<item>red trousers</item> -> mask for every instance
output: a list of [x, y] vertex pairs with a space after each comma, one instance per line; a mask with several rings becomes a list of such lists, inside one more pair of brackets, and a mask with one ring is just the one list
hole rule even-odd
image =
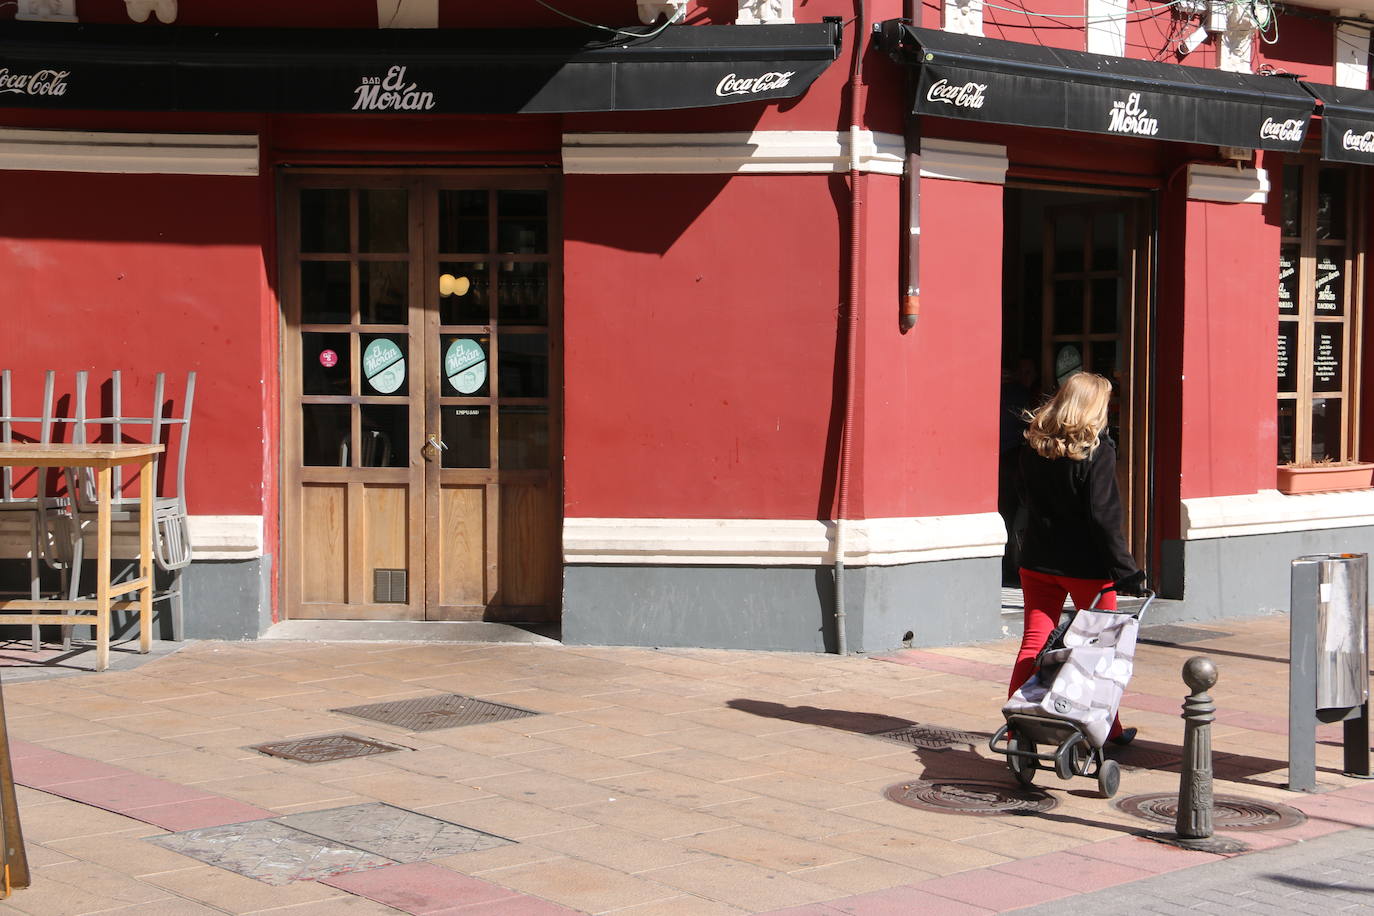
[[[1112, 584], [1112, 580], [1085, 579], [1051, 575], [1022, 568], [1020, 572], [1024, 601], [1024, 631], [1021, 645], [1013, 668], [1008, 696], [1015, 692], [1035, 671], [1034, 661], [1058, 622], [1066, 595], [1072, 595], [1075, 607], [1087, 609], [1104, 587]], [[1117, 608], [1116, 593], [1112, 591], [1102, 596], [1098, 604], [1099, 608], [1113, 610]], [[1109, 737], [1114, 737], [1123, 730], [1118, 719], [1113, 724]]]

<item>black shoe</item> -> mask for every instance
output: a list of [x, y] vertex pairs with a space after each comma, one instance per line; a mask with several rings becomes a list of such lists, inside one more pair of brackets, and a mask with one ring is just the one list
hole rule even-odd
[[1111, 743], [1118, 746], [1126, 746], [1132, 743], [1138, 734], [1138, 729], [1133, 726], [1128, 728], [1124, 728], [1120, 734], [1107, 740]]

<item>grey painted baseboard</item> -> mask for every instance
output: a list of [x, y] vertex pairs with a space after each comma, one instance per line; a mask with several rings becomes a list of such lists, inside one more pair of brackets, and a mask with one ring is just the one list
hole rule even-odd
[[1196, 621], [1287, 612], [1289, 608], [1291, 561], [1303, 555], [1338, 553], [1374, 553], [1374, 527], [1289, 532], [1189, 541], [1164, 542], [1161, 594], [1175, 600], [1168, 603], [1168, 619]]
[[[834, 573], [830, 567], [729, 567], [619, 565], [569, 565], [564, 570], [563, 641], [568, 644], [697, 647], [818, 652], [835, 652]], [[846, 635], [850, 651], [877, 652], [908, 645], [939, 645], [995, 638], [1000, 635], [1000, 559], [988, 558], [892, 566], [851, 567], [845, 570]]]
[[[208, 560], [195, 561], [182, 572], [185, 638], [242, 640], [255, 639], [271, 625], [271, 557], [232, 561]], [[27, 560], [0, 560], [0, 587], [11, 592], [29, 588]], [[172, 639], [170, 600], [157, 600], [154, 604], [154, 639]], [[112, 631], [117, 638], [137, 632], [137, 618], [133, 612], [115, 612]], [[41, 574], [42, 588], [55, 594], [61, 585], [58, 573], [44, 567]], [[83, 584], [95, 581], [95, 564], [89, 561], [83, 568]], [[157, 570], [156, 577], [159, 593], [166, 588], [170, 579], [167, 573]], [[73, 635], [80, 639], [89, 638], [90, 627], [73, 627]], [[17, 638], [27, 638], [27, 627], [6, 628]]]

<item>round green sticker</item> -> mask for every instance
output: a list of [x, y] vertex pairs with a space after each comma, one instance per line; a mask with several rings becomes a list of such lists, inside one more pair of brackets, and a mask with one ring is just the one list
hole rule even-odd
[[444, 372], [453, 388], [462, 394], [469, 395], [479, 391], [487, 379], [487, 356], [478, 341], [468, 338], [458, 338], [451, 343], [445, 355]]
[[377, 338], [366, 346], [363, 356], [363, 372], [369, 384], [377, 391], [383, 394], [390, 394], [398, 390], [404, 382], [406, 369], [403, 350], [392, 340], [387, 338]]

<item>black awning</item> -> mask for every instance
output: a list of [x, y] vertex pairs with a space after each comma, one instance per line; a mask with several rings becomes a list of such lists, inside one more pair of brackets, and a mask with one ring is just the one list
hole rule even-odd
[[649, 38], [612, 37], [590, 29], [462, 30], [273, 30], [7, 22], [0, 25], [0, 108], [336, 113], [527, 113], [679, 109], [791, 98], [801, 95], [839, 53], [841, 30], [838, 19], [820, 23], [736, 26], [673, 26]]
[[1374, 164], [1374, 92], [1302, 81], [1302, 86], [1322, 103], [1322, 158], [1326, 160], [1364, 164]]
[[912, 27], [894, 20], [884, 24], [884, 46], [900, 61], [920, 68], [912, 110], [916, 113], [996, 123], [1239, 147], [1299, 151], [1314, 107], [1310, 96], [1290, 78], [1236, 73], [1080, 52]]

